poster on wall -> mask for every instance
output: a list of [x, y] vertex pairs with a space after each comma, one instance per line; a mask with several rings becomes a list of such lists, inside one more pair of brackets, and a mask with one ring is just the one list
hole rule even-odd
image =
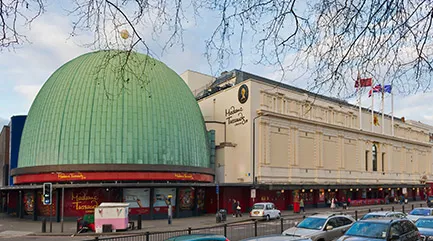
[[35, 200], [33, 191], [28, 191], [24, 192], [24, 201], [23, 199], [24, 205], [24, 209], [25, 215], [33, 215], [34, 211], [34, 206]]
[[319, 192], [319, 202], [325, 202], [325, 190], [324, 189], [320, 189]]
[[167, 205], [166, 200], [169, 195], [171, 195], [172, 196], [171, 201], [172, 206], [175, 206], [176, 204], [176, 189], [174, 188], [155, 188], [154, 191], [154, 200], [153, 207], [166, 207]]
[[123, 201], [127, 203], [129, 203], [130, 210], [130, 214], [148, 214], [150, 210], [149, 211], [150, 203], [150, 188], [127, 188], [123, 189]]
[[205, 190], [204, 188], [201, 188], [197, 189], [197, 207], [198, 211], [204, 211], [205, 209]]
[[100, 203], [105, 202], [118, 202], [122, 201], [121, 193], [119, 189], [95, 188], [83, 188], [81, 189], [66, 189], [64, 198], [65, 210], [65, 216], [76, 216], [80, 217], [86, 214], [93, 214], [95, 209]]
[[367, 198], [367, 190], [366, 189], [362, 189], [362, 198], [365, 199]]
[[169, 195], [171, 195], [172, 196], [171, 201], [173, 211], [175, 210], [176, 202], [176, 188], [155, 188], [154, 190], [153, 203], [154, 212], [157, 213], [165, 213], [168, 211], [168, 207], [166, 201]]
[[193, 210], [194, 206], [194, 198], [195, 190], [192, 188], [180, 188], [179, 191], [179, 208], [182, 210]]

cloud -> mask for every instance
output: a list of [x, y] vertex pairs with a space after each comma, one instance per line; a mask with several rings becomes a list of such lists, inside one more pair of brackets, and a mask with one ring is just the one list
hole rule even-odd
[[42, 86], [40, 85], [18, 85], [14, 87], [14, 91], [15, 91], [24, 96], [26, 99], [31, 101], [32, 103], [34, 99]]
[[2, 127], [2, 126], [7, 125], [9, 122], [9, 120], [5, 118], [0, 117], [0, 132]]

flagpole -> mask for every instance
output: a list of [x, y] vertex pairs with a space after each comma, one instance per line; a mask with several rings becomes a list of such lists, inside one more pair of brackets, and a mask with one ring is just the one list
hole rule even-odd
[[361, 94], [360, 87], [358, 87], [358, 98], [359, 114], [359, 127], [361, 131], [363, 129], [362, 124], [362, 114], [361, 99]]
[[385, 87], [384, 83], [384, 79], [383, 79], [381, 88], [381, 92], [382, 96], [381, 95], [382, 100], [380, 101], [382, 101], [381, 105], [382, 113], [382, 124], [381, 128], [382, 130], [382, 134], [385, 134], [384, 116], [384, 87]]
[[391, 89], [391, 114], [392, 112], [391, 119], [391, 133], [393, 137], [394, 135], [394, 111], [393, 102], [394, 104], [393, 99], [393, 92]]
[[357, 83], [358, 81], [358, 89], [357, 87], [358, 95], [358, 99], [359, 115], [359, 129], [361, 130], [363, 129], [362, 124], [362, 115], [361, 98], [361, 88], [360, 83], [361, 85], [360, 80], [360, 74], [358, 70]]
[[374, 93], [373, 88], [374, 84], [372, 82], [371, 93], [372, 102], [371, 107], [371, 131], [374, 132]]

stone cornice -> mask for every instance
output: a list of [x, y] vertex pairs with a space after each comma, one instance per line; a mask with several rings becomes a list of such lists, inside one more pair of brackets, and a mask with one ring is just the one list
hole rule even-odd
[[385, 135], [369, 131], [363, 130], [359, 130], [342, 126], [326, 123], [294, 116], [286, 115], [266, 110], [257, 110], [257, 115], [268, 116], [284, 119], [296, 121], [309, 124], [321, 126], [322, 127], [326, 127], [337, 130], [342, 130], [358, 134], [362, 134], [374, 137], [388, 140], [392, 140], [402, 142], [418, 145], [431, 148], [433, 145], [432, 143], [416, 141], [388, 135]]

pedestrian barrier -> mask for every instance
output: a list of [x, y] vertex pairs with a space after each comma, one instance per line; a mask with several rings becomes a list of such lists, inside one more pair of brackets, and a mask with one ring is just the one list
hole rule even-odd
[[[294, 226], [305, 218], [316, 213], [306, 214], [302, 216], [282, 216], [279, 220], [263, 221], [259, 221], [250, 219], [241, 221], [200, 228], [195, 228], [189, 227], [188, 229], [160, 232], [144, 232], [135, 234], [123, 235], [117, 235], [114, 237], [109, 237], [110, 234], [103, 234], [107, 236], [96, 237], [87, 241], [99, 240], [110, 241], [162, 241], [172, 237], [191, 234], [217, 234], [226, 236], [229, 240], [234, 241], [252, 237], [276, 234], [280, 234], [285, 230]], [[370, 208], [352, 210], [348, 209], [336, 210], [333, 211], [337, 213], [350, 215], [356, 220], [369, 212], [382, 211], [395, 211], [394, 205], [390, 207]], [[406, 207], [402, 205], [401, 210], [403, 213]]]

